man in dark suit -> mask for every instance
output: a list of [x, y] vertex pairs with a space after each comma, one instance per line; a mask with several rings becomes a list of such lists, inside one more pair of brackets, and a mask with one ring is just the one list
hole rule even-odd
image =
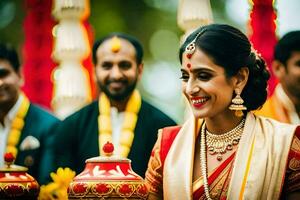
[[21, 92], [20, 88], [22, 84], [22, 77], [20, 71], [20, 65], [17, 53], [13, 48], [5, 44], [0, 44], [0, 166], [3, 167], [4, 163], [3, 157], [4, 153], [12, 153], [16, 159], [14, 164], [16, 164], [28, 167], [28, 173], [37, 179], [40, 183], [44, 183], [48, 178], [51, 168], [48, 163], [52, 158], [52, 154], [48, 153], [47, 147], [49, 144], [48, 136], [52, 133], [52, 129], [59, 121], [59, 120], [38, 106], [31, 104], [26, 96]]
[[133, 170], [143, 178], [145, 173], [151, 152], [157, 138], [157, 130], [166, 126], [175, 125], [175, 122], [159, 110], [142, 99], [136, 87], [137, 82], [140, 80], [143, 69], [142, 56], [143, 58], [143, 50], [139, 41], [131, 36], [119, 33], [114, 33], [94, 43], [93, 50], [93, 59], [95, 66], [95, 73], [98, 85], [101, 91], [98, 101], [93, 102], [65, 119], [58, 128], [55, 139], [55, 155], [57, 167], [69, 167], [79, 173], [82, 171], [85, 165], [85, 160], [92, 157], [103, 155], [102, 148], [107, 141], [113, 142], [115, 148], [114, 154], [131, 159]]

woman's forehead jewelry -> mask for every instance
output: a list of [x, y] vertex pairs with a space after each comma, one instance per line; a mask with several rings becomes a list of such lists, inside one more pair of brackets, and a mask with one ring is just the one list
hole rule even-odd
[[191, 68], [191, 64], [189, 63], [186, 65], [189, 70]]
[[121, 48], [121, 43], [120, 39], [116, 36], [114, 36], [111, 40], [111, 51], [115, 53], [117, 53]]
[[201, 30], [192, 41], [186, 46], [185, 51], [187, 53], [186, 55], [188, 59], [190, 59], [194, 53], [196, 49], [196, 44], [195, 44], [197, 39], [199, 36], [201, 32]]

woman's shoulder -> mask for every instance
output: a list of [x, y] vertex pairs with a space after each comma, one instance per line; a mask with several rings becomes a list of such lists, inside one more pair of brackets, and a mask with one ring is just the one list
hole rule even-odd
[[297, 125], [291, 124], [286, 123], [278, 121], [272, 118], [261, 116], [255, 115], [256, 120], [263, 126], [268, 128], [272, 128], [275, 132], [280, 131], [281, 133], [283, 129], [284, 131], [282, 132], [285, 132], [290, 133], [290, 132], [294, 133], [297, 127]]

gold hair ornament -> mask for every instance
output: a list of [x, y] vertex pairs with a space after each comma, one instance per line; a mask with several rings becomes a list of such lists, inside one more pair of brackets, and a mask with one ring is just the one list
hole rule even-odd
[[252, 45], [251, 48], [251, 53], [253, 53], [254, 54], [256, 59], [261, 59], [262, 57], [262, 56]]

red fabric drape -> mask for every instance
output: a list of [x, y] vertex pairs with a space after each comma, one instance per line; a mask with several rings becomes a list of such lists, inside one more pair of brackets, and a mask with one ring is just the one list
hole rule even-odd
[[53, 86], [51, 80], [51, 73], [55, 65], [51, 58], [53, 43], [52, 29], [56, 22], [51, 18], [52, 0], [25, 0], [25, 8], [26, 16], [23, 24], [25, 39], [22, 51], [23, 59], [23, 71], [25, 82], [23, 88], [24, 91], [31, 101], [32, 102], [39, 104], [49, 109], [52, 96], [52, 92]]
[[271, 73], [271, 77], [269, 81], [269, 94], [272, 94], [277, 83], [277, 81], [273, 73], [271, 68], [271, 64], [273, 60], [273, 53], [277, 40], [275, 31], [276, 29], [276, 25], [275, 21], [276, 19], [276, 15], [275, 11], [273, 7], [273, 0], [253, 0], [253, 8], [250, 15], [250, 24], [252, 32], [250, 39], [254, 47], [262, 56], [265, 60], [269, 68]]
[[[83, 60], [82, 64], [86, 69], [88, 71], [90, 80], [89, 80], [91, 88], [91, 91], [92, 99], [96, 98], [96, 89], [94, 77], [94, 72], [92, 58], [92, 50], [90, 54], [86, 59]], [[92, 27], [89, 23], [87, 19], [83, 21], [83, 25], [85, 28], [87, 32], [89, 43], [91, 50], [93, 45], [94, 39], [94, 32]]]

